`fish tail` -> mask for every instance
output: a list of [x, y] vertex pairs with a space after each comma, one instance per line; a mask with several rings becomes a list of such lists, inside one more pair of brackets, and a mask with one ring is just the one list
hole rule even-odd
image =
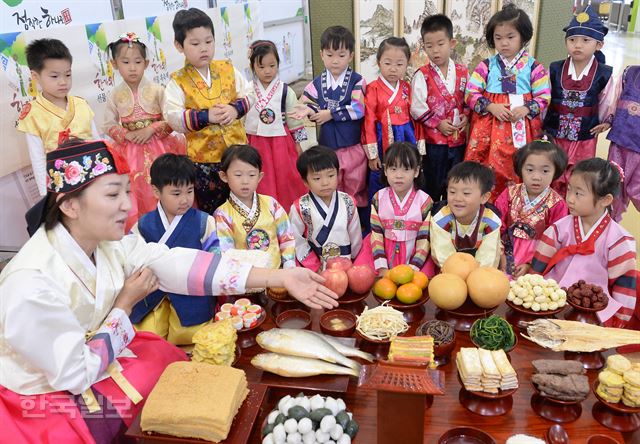
[[371, 354], [366, 352], [360, 351], [358, 351], [357, 356], [369, 362], [374, 362], [374, 356]]

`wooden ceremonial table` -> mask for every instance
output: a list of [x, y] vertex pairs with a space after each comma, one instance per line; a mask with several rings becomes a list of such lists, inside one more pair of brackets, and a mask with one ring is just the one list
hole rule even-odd
[[[468, 333], [456, 331], [456, 344], [449, 363], [437, 368], [445, 373], [445, 396], [433, 396], [433, 403], [424, 413], [424, 443], [437, 443], [440, 436], [452, 428], [468, 426], [478, 428], [490, 434], [497, 443], [504, 443], [511, 435], [526, 434], [545, 440], [548, 429], [556, 423], [538, 416], [531, 407], [534, 388], [530, 380], [532, 373], [531, 361], [535, 359], [564, 359], [563, 352], [555, 352], [541, 347], [520, 336], [516, 348], [508, 354], [518, 377], [519, 387], [513, 396], [513, 405], [509, 412], [500, 416], [482, 416], [466, 409], [459, 400], [464, 396], [455, 365], [455, 355], [460, 347], [473, 347]], [[343, 393], [320, 392], [322, 394], [343, 398], [348, 409], [359, 424], [359, 430], [354, 441], [358, 444], [374, 444], [377, 440], [377, 392], [371, 389], [359, 388], [357, 378], [349, 378], [348, 389]], [[592, 391], [581, 404], [582, 410], [576, 421], [560, 423], [568, 434], [571, 444], [586, 443], [588, 438], [594, 435], [604, 435], [615, 439], [620, 443], [640, 443], [640, 431], [621, 433], [605, 427], [593, 418], [592, 410], [598, 401]], [[312, 396], [319, 391], [308, 389], [284, 389], [280, 387], [272, 387], [268, 391], [251, 433], [249, 443], [261, 443], [261, 429], [266, 417], [273, 408], [280, 397], [289, 394], [293, 396], [302, 391], [308, 396]], [[257, 344], [243, 349], [240, 359], [235, 366], [245, 371], [249, 382], [267, 383], [268, 375], [250, 365], [251, 358], [262, 350]], [[269, 315], [259, 330], [267, 330], [274, 327], [273, 309], [281, 311], [283, 307], [274, 307], [272, 302], [264, 296], [253, 297], [255, 301], [267, 307]], [[427, 301], [422, 319], [412, 322], [408, 334], [412, 335], [422, 321], [434, 319], [435, 307], [432, 301]], [[366, 300], [355, 307], [340, 307], [360, 312], [365, 303], [371, 307], [379, 305], [370, 295]], [[311, 310], [313, 330], [320, 331], [319, 322], [322, 310]], [[376, 352], [371, 343], [363, 343], [359, 339], [357, 343], [363, 351]], [[391, 409], [382, 416], [391, 422], [400, 422]], [[598, 371], [593, 370], [587, 372], [591, 386], [597, 378]], [[503, 304], [495, 313], [504, 316], [509, 307]], [[304, 378], [309, 380], [309, 387], [314, 387], [313, 378]], [[562, 319], [563, 311], [557, 317]], [[514, 331], [519, 335], [518, 331], [514, 326]]]

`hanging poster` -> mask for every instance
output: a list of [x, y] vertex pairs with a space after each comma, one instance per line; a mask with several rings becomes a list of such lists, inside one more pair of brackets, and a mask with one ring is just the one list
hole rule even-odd
[[447, 0], [446, 7], [448, 17], [452, 20], [454, 29], [454, 38], [458, 41], [454, 51], [455, 55], [454, 59], [459, 63], [466, 64], [469, 68], [469, 72], [473, 71], [478, 63], [491, 55], [492, 51], [488, 46], [484, 35], [485, 27], [491, 17], [496, 11], [496, 0]]
[[151, 13], [159, 15], [172, 14], [179, 10], [192, 8], [193, 7], [203, 10], [208, 9], [208, 0], [121, 0], [123, 13], [125, 19], [136, 18], [143, 18], [147, 16]]
[[359, 0], [354, 3], [355, 8], [354, 12], [356, 44], [355, 59], [355, 63], [356, 71], [360, 73], [368, 83], [375, 80], [379, 74], [376, 58], [376, 54], [380, 43], [386, 38], [397, 35], [397, 31], [395, 28], [396, 19], [395, 18], [396, 10], [394, 0]]
[[427, 56], [423, 48], [421, 32], [421, 27], [424, 20], [428, 16], [444, 12], [444, 0], [425, 0], [421, 1], [405, 1], [401, 3], [403, 22], [402, 29], [404, 38], [407, 40], [411, 50], [411, 57], [406, 77], [411, 78], [414, 72], [427, 62]]
[[0, 28], [2, 33], [44, 30], [60, 27], [70, 26], [93, 22], [112, 20], [113, 16], [111, 2], [102, 0], [69, 1], [51, 0], [5, 0], [0, 2]]

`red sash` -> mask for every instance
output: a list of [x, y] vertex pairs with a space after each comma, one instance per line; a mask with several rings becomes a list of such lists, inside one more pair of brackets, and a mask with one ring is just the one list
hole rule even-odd
[[609, 223], [611, 219], [609, 215], [606, 215], [588, 239], [584, 241], [582, 241], [579, 224], [578, 217], [574, 217], [574, 231], [577, 242], [576, 244], [567, 246], [561, 248], [552, 256], [543, 273], [545, 275], [558, 263], [566, 258], [577, 254], [582, 255], [592, 255], [595, 251], [595, 241], [597, 240]]

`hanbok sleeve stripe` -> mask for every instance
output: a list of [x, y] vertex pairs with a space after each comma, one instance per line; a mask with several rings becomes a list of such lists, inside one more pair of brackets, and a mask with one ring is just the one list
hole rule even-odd
[[202, 251], [198, 251], [189, 271], [187, 284], [188, 294], [195, 295], [212, 294], [211, 283], [220, 259], [220, 255], [213, 255]]
[[100, 358], [100, 365], [98, 374], [102, 374], [114, 359], [113, 350], [109, 334], [105, 333], [98, 333], [87, 344], [87, 345], [92, 353]]

